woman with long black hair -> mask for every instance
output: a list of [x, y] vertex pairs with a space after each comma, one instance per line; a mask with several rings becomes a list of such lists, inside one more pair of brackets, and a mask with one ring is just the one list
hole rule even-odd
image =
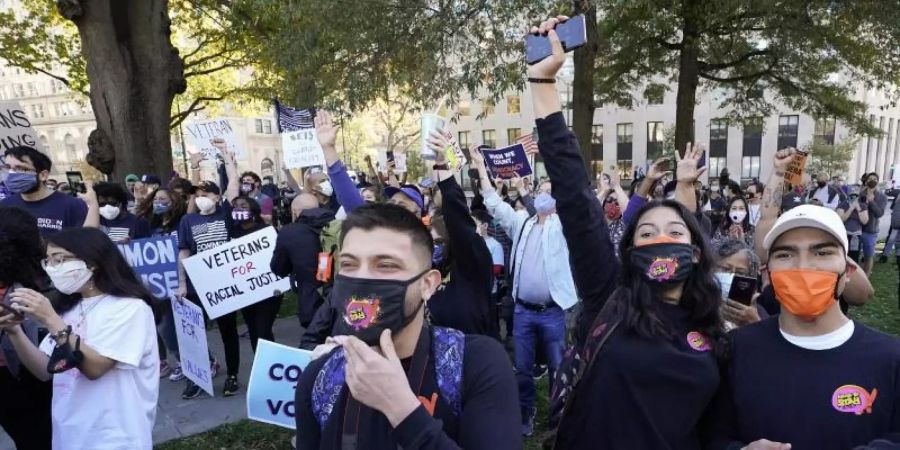
[[160, 188], [150, 193], [143, 201], [138, 204], [135, 210], [135, 215], [148, 221], [152, 235], [157, 236], [168, 235], [177, 236], [177, 230], [181, 219], [188, 211], [188, 205], [183, 195], [168, 189]]
[[[718, 358], [725, 350], [725, 336], [719, 312], [720, 292], [713, 274], [713, 257], [696, 218], [682, 204], [667, 200], [651, 202], [642, 207], [627, 226], [620, 245], [621, 263], [615, 257], [601, 205], [591, 188], [577, 139], [566, 125], [554, 79], [566, 58], [554, 28], [564, 17], [550, 19], [531, 31], [549, 36], [554, 54], [529, 68], [541, 156], [554, 185], [552, 192], [569, 249], [575, 283], [584, 307], [574, 335], [585, 368], [570, 394], [558, 426], [556, 449], [701, 449], [701, 428], [720, 382]], [[693, 183], [703, 171], [697, 167], [703, 151], [690, 147], [680, 159], [677, 172], [679, 188], [693, 193]], [[554, 391], [572, 383], [560, 369], [554, 382]]]
[[741, 240], [748, 246], [754, 246], [754, 227], [750, 224], [749, 209], [749, 205], [745, 198], [739, 195], [735, 195], [728, 203], [720, 225], [716, 228], [712, 238], [712, 245], [716, 249], [725, 241], [729, 239], [736, 239]]
[[[12, 439], [18, 449], [51, 449], [51, 439], [50, 401], [52, 386], [47, 382], [40, 381], [22, 366], [7, 333], [0, 331], [0, 411], [0, 425]], [[36, 218], [23, 209], [12, 207], [0, 206], [0, 259], [0, 302], [8, 306], [8, 298], [14, 289], [23, 287], [42, 292], [57, 299], [60, 295], [52, 290], [52, 286], [40, 266], [44, 253]], [[23, 332], [35, 345], [38, 341], [40, 332], [37, 322], [31, 318], [27, 318], [22, 325]], [[10, 312], [4, 308], [0, 312], [1, 317]]]
[[21, 325], [23, 320], [12, 313], [0, 318], [0, 328], [8, 334], [23, 365], [40, 380], [53, 380], [52, 432], [54, 448], [121, 448], [150, 449], [159, 391], [159, 364], [153, 310], [154, 298], [135, 275], [116, 247], [102, 231], [92, 228], [72, 228], [47, 237], [48, 244], [43, 266], [58, 291], [72, 296], [70, 301], [55, 308], [47, 297], [31, 288], [16, 288], [10, 296], [11, 308], [26, 318], [33, 318], [51, 333], [37, 347], [27, 336]]

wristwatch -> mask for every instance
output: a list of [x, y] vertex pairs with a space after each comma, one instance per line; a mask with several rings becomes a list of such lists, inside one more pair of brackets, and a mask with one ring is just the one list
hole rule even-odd
[[443, 164], [437, 164], [433, 165], [432, 169], [435, 170], [450, 170], [449, 164], [445, 163], [441, 163]]
[[72, 329], [71, 325], [67, 325], [67, 327], [55, 333], [50, 336], [56, 343], [58, 346], [61, 342], [65, 342], [72, 333]]

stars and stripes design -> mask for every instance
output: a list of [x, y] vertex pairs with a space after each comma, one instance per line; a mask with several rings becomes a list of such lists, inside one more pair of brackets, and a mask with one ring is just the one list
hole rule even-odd
[[126, 227], [112, 227], [100, 226], [101, 230], [107, 234], [111, 241], [115, 243], [119, 243], [129, 238], [131, 230]]
[[316, 113], [315, 108], [303, 109], [297, 109], [285, 106], [276, 100], [273, 101], [275, 107], [277, 120], [278, 130], [281, 133], [296, 131], [302, 129], [314, 128], [314, 120]]
[[213, 221], [192, 226], [191, 229], [198, 252], [217, 247], [222, 244], [226, 243], [229, 239], [226, 223], [223, 219]]
[[522, 144], [525, 149], [527, 154], [534, 154], [538, 153], [538, 144], [534, 139], [533, 135], [529, 133], [521, 136], [516, 139], [516, 144]]

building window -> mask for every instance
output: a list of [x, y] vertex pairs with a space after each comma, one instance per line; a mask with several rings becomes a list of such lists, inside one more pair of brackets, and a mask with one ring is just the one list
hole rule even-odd
[[648, 161], [654, 161], [659, 158], [662, 154], [664, 138], [663, 126], [663, 122], [658, 121], [654, 122], [647, 122], [647, 157]]
[[517, 95], [513, 96], [507, 96], [507, 114], [520, 114], [520, 97]]
[[[743, 141], [742, 156], [747, 157], [755, 156], [757, 157], [761, 155], [761, 142], [762, 138], [763, 122], [762, 118], [751, 118], [744, 126], [743, 131]], [[746, 169], [746, 164], [744, 164], [744, 168]]]
[[632, 163], [633, 123], [619, 123], [617, 126], [617, 164], [622, 172], [623, 174], [623, 179], [629, 176]]
[[458, 112], [459, 116], [463, 116], [463, 117], [472, 115], [471, 114], [471, 102], [467, 100], [463, 101], [461, 101], [458, 106]]
[[799, 116], [796, 115], [779, 116], [778, 141], [778, 149], [781, 149], [789, 147], [796, 147], [798, 139], [798, 130]]
[[[710, 123], [710, 130], [709, 134], [710, 146], [710, 157], [727, 157], [728, 129], [728, 122], [724, 119], [713, 119]], [[718, 176], [718, 174], [712, 175], [713, 167], [710, 165], [710, 176]]]
[[815, 123], [814, 142], [818, 144], [834, 145], [835, 141], [835, 136], [836, 122], [834, 118], [825, 118], [821, 119], [817, 119]]
[[760, 175], [760, 156], [744, 156], [742, 159], [742, 171], [741, 176], [745, 179], [751, 179], [755, 178], [758, 179]]
[[603, 161], [603, 124], [598, 125], [593, 125], [592, 128], [591, 146], [592, 150], [592, 161]]
[[717, 178], [720, 174], [722, 170], [726, 167], [726, 157], [714, 157], [710, 156], [709, 161], [709, 174], [710, 178]]
[[41, 104], [35, 104], [31, 105], [31, 118], [36, 119], [44, 118], [45, 115], [43, 105]]
[[69, 162], [73, 162], [78, 160], [78, 157], [74, 137], [70, 134], [66, 134], [64, 138], [64, 148], [67, 158]]
[[53, 104], [54, 106], [54, 112], [55, 116], [60, 117], [65, 117], [74, 115], [74, 111], [71, 104], [67, 102], [58, 102]]
[[457, 142], [461, 149], [468, 149], [470, 142], [470, 131], [459, 131], [458, 134], [458, 138]]
[[49, 145], [49, 141], [47, 137], [44, 135], [40, 135], [39, 139], [45, 151], [50, 152], [51, 152], [51, 149]]
[[272, 124], [271, 120], [264, 119], [263, 122], [263, 133], [266, 134], [272, 134]]
[[487, 99], [489, 100], [484, 100], [482, 103], [483, 114], [484, 116], [493, 115], [495, 111], [495, 104], [493, 100], [491, 99]]
[[53, 94], [64, 92], [65, 90], [65, 85], [62, 81], [53, 79], [51, 82], [51, 90]]
[[26, 84], [28, 95], [34, 97], [39, 95], [36, 85], [32, 82], [29, 82]]
[[492, 129], [487, 129], [482, 131], [482, 143], [487, 146], [491, 148], [496, 148], [496, 131]]
[[633, 123], [618, 123], [617, 126], [617, 143], [622, 144], [624, 143], [631, 144], [633, 140]]
[[648, 105], [661, 105], [664, 101], [665, 87], [660, 84], [651, 84], [645, 89], [644, 93], [644, 97]]
[[626, 97], [628, 98], [619, 99], [615, 102], [619, 108], [630, 109], [633, 107], [633, 99], [630, 97]]
[[263, 130], [262, 123], [262, 119], [255, 119], [255, 132], [258, 134], [262, 134]]
[[16, 98], [21, 98], [25, 96], [25, 88], [23, 84], [19, 83], [15, 83], [13, 86], [13, 97]]
[[521, 128], [511, 128], [507, 129], [507, 139], [508, 145], [513, 145], [516, 141], [516, 139], [520, 137], [522, 135]]
[[8, 93], [6, 86], [0, 86], [0, 100], [9, 100]]

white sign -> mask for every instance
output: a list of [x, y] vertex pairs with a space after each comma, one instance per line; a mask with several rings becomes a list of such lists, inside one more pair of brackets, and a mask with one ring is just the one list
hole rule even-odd
[[405, 173], [407, 170], [407, 157], [406, 153], [395, 153], [395, 173]]
[[214, 161], [219, 153], [218, 149], [212, 145], [213, 138], [220, 138], [224, 139], [227, 149], [235, 153], [236, 158], [245, 159], [246, 157], [242, 146], [238, 145], [238, 138], [232, 126], [227, 119], [219, 118], [210, 120], [185, 124], [186, 136], [190, 145], [188, 148], [189, 153], [202, 153], [204, 160]]
[[284, 162], [284, 166], [289, 169], [316, 166], [325, 166], [325, 161], [324, 152], [319, 142], [314, 128], [308, 128], [282, 134], [282, 146]]
[[260, 339], [258, 345], [251, 372], [247, 393], [247, 414], [249, 419], [280, 426], [290, 429], [296, 429], [295, 389], [303, 372], [312, 359], [312, 352], [283, 345]]
[[31, 122], [24, 110], [17, 101], [0, 101], [0, 153], [17, 146], [29, 146], [35, 148], [46, 154], [47, 150], [40, 141], [32, 126]]
[[189, 301], [182, 301], [172, 300], [172, 307], [182, 369], [186, 377], [195, 383], [210, 395], [214, 395], [205, 324], [202, 309]]
[[289, 279], [280, 277], [271, 272], [270, 267], [277, 236], [275, 229], [270, 226], [239, 239], [234, 240], [215, 248], [201, 252], [184, 260], [184, 267], [209, 317], [214, 319], [276, 295], [290, 290]]

